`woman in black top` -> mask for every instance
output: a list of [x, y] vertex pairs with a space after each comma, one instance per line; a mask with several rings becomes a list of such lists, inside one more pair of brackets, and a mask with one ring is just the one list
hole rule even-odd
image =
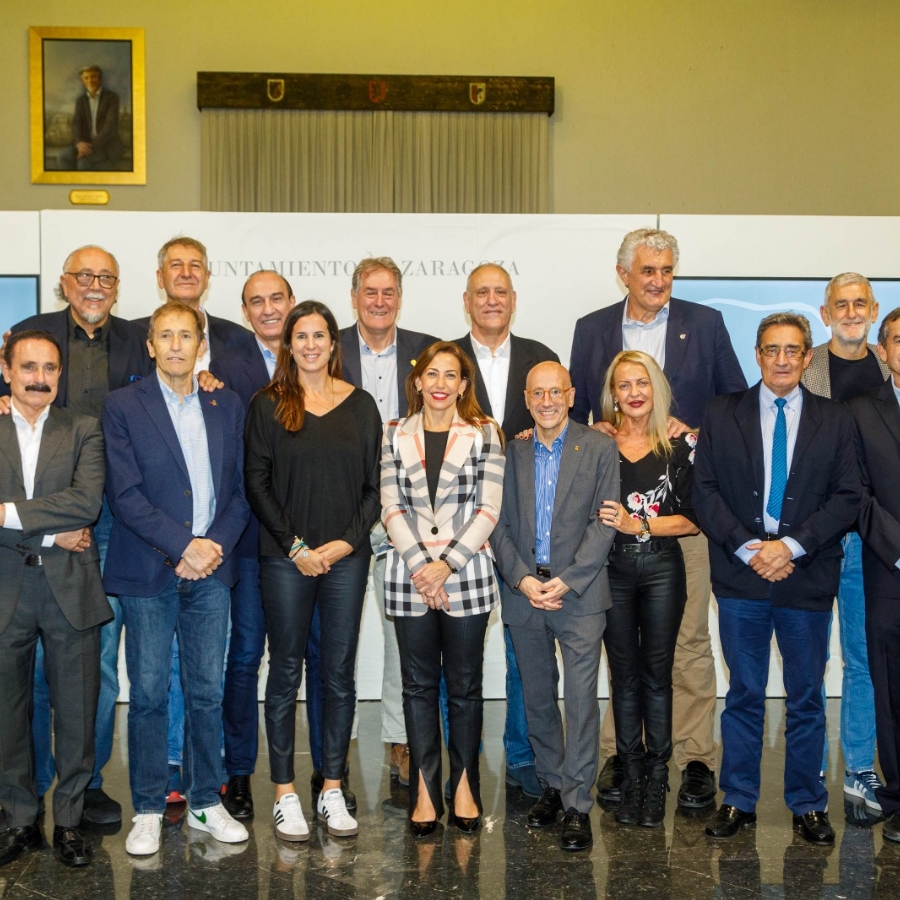
[[685, 568], [678, 536], [699, 533], [691, 505], [692, 467], [697, 436], [689, 432], [672, 441], [666, 434], [672, 391], [659, 365], [648, 355], [638, 351], [623, 351], [614, 358], [606, 374], [600, 402], [604, 420], [613, 426], [620, 456], [621, 497], [604, 501], [599, 518], [618, 532], [609, 557], [609, 578], [613, 604], [608, 612], [604, 638], [610, 671], [617, 752], [624, 765], [623, 798], [616, 817], [621, 824], [662, 825], [668, 781], [667, 764], [672, 752], [672, 672], [676, 640], [686, 600]]
[[260, 524], [261, 585], [270, 655], [265, 711], [272, 780], [276, 784], [275, 823], [277, 836], [295, 841], [308, 839], [309, 833], [293, 783], [295, 707], [311, 615], [318, 605], [321, 628], [321, 658], [324, 683], [323, 785], [316, 810], [333, 835], [355, 835], [359, 826], [347, 811], [340, 784], [350, 739], [355, 705], [355, 664], [361, 616], [371, 550], [368, 532], [380, 514], [378, 470], [381, 422], [374, 398], [341, 380], [341, 349], [337, 325], [328, 307], [315, 300], [298, 304], [287, 317], [274, 378], [251, 402], [246, 423], [246, 493]]

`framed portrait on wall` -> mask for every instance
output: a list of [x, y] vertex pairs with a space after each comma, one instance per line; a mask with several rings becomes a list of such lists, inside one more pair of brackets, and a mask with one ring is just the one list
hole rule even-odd
[[139, 28], [75, 28], [33, 27], [29, 29], [30, 62], [31, 183], [82, 184], [91, 185], [146, 184], [146, 156], [144, 30]]

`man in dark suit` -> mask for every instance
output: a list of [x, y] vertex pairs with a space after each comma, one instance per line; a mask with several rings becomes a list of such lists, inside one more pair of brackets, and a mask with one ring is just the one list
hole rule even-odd
[[[559, 362], [558, 356], [548, 347], [540, 342], [511, 334], [510, 327], [517, 299], [509, 273], [500, 265], [485, 262], [471, 271], [462, 300], [471, 323], [471, 332], [454, 341], [476, 362], [476, 395], [483, 410], [500, 424], [507, 440], [511, 441], [518, 433], [533, 428], [534, 421], [525, 400], [525, 382], [530, 369], [542, 362]], [[529, 741], [521, 679], [515, 651], [508, 629], [504, 628], [504, 636], [507, 671], [506, 687], [507, 709], [504, 733], [507, 784], [521, 789], [528, 797], [540, 797], [542, 789], [536, 775], [534, 755]]]
[[72, 125], [72, 144], [60, 152], [57, 157], [59, 168], [65, 170], [108, 171], [118, 169], [123, 147], [119, 133], [119, 98], [117, 94], [102, 86], [103, 74], [99, 65], [84, 66], [78, 73], [86, 91], [76, 101]]
[[44, 646], [45, 670], [55, 711], [56, 762], [59, 780], [54, 796], [54, 843], [64, 864], [82, 867], [90, 862], [92, 851], [79, 831], [84, 793], [94, 769], [93, 732], [100, 678], [100, 625], [113, 615], [101, 585], [98, 553], [89, 532], [100, 511], [104, 481], [103, 441], [97, 420], [53, 405], [61, 372], [61, 351], [56, 341], [44, 332], [30, 330], [10, 337], [3, 350], [2, 374], [12, 393], [11, 415], [0, 417], [0, 604], [0, 796], [8, 827], [0, 835], [0, 866], [11, 861], [25, 850], [43, 846], [31, 732], [32, 682], [37, 641]]
[[721, 722], [723, 753], [720, 780], [725, 800], [705, 833], [714, 838], [728, 838], [756, 820], [771, 639], [774, 630], [782, 657], [786, 700], [786, 748], [784, 796], [802, 838], [814, 844], [832, 845], [835, 837], [827, 815], [828, 795], [820, 770], [825, 724], [822, 690], [832, 603], [838, 586], [844, 533], [855, 523], [861, 498], [851, 417], [845, 407], [809, 392], [799, 381], [811, 358], [812, 338], [806, 317], [780, 312], [762, 319], [757, 333], [756, 356], [763, 380], [751, 389], [716, 398], [709, 405], [700, 432], [694, 468], [694, 512], [708, 537], [713, 585], [719, 608], [719, 632], [731, 679]]
[[157, 366], [156, 374], [107, 396], [102, 414], [108, 473], [106, 492], [114, 517], [104, 581], [108, 590], [119, 594], [126, 628], [126, 658], [131, 686], [128, 720], [130, 782], [136, 817], [125, 848], [132, 856], [157, 853], [167, 788], [166, 724], [172, 641], [178, 631], [185, 702], [187, 824], [229, 844], [247, 840], [247, 830], [230, 816], [219, 800], [224, 656], [231, 590], [238, 577], [233, 550], [248, 522], [249, 508], [243, 492], [243, 411], [239, 397], [230, 391], [199, 392], [194, 374], [196, 359], [203, 349], [203, 322], [197, 310], [176, 302], [159, 308], [151, 317], [148, 346]]
[[[669, 431], [672, 438], [698, 426], [712, 397], [747, 387], [720, 312], [670, 296], [679, 251], [676, 239], [665, 231], [643, 228], [626, 235], [618, 251], [616, 270], [628, 292], [625, 300], [589, 314], [576, 322], [570, 366], [576, 396], [571, 418], [586, 425], [591, 412], [595, 427], [611, 432], [601, 418], [600, 397], [604, 376], [614, 356], [623, 349], [643, 350], [659, 363], [671, 384], [674, 401]], [[718, 757], [714, 734], [716, 679], [708, 621], [710, 593], [709, 563], [706, 541], [702, 534], [678, 539], [685, 558], [688, 593], [677, 641], [673, 674], [673, 760], [683, 775], [677, 804], [687, 811], [705, 808], [715, 801], [716, 788], [714, 772]], [[608, 802], [619, 802], [623, 770], [615, 751], [614, 725], [610, 703], [601, 729], [601, 754], [607, 758], [597, 782], [598, 796]]]
[[850, 400], [850, 407], [856, 426], [856, 440], [863, 487], [863, 503], [858, 528], [864, 542], [863, 561], [866, 636], [870, 671], [874, 688], [877, 747], [885, 784], [875, 791], [884, 815], [883, 837], [894, 842], [900, 842], [900, 706], [897, 701], [897, 691], [900, 684], [900, 307], [886, 315], [879, 329], [877, 352], [882, 362], [886, 363], [892, 376], [873, 392]]
[[[13, 326], [12, 334], [31, 329], [47, 331], [58, 342], [62, 353], [62, 370], [54, 405], [99, 418], [105, 395], [153, 371], [144, 333], [131, 322], [110, 314], [116, 302], [119, 284], [117, 260], [102, 248], [88, 245], [74, 251], [66, 258], [56, 295], [69, 306], [60, 311], [35, 315]], [[112, 753], [116, 706], [119, 693], [118, 662], [122, 620], [118, 599], [109, 597], [114, 616], [101, 630], [101, 682], [95, 730], [95, 771], [84, 797], [84, 819], [94, 824], [113, 824], [121, 820], [121, 805], [104, 791], [102, 772]], [[55, 772], [51, 746], [49, 693], [43, 671], [43, 653], [39, 645], [35, 673], [35, 709], [33, 723], [39, 795], [43, 795], [51, 786]], [[105, 501], [94, 530], [102, 571], [105, 561], [112, 516]], [[3, 384], [0, 393], [9, 389]]]
[[[357, 265], [352, 276], [350, 298], [358, 319], [356, 324], [340, 331], [344, 381], [368, 391], [375, 399], [384, 423], [407, 415], [406, 380], [420, 352], [439, 339], [430, 335], [398, 328], [396, 322], [402, 303], [402, 272], [390, 257], [363, 258]], [[393, 617], [385, 615], [384, 594], [385, 554], [378, 551], [388, 541], [383, 525], [380, 521], [372, 529], [371, 539], [375, 555], [372, 572], [373, 586], [383, 623], [384, 641], [384, 661], [382, 691], [382, 742], [390, 744], [390, 768], [404, 786], [408, 784], [409, 752], [402, 703], [402, 684], [399, 655]]]
[[[606, 611], [612, 604], [605, 563], [615, 532], [600, 522], [597, 514], [606, 498], [619, 495], [619, 453], [613, 440], [567, 418], [575, 396], [568, 373], [559, 363], [544, 362], [531, 369], [523, 392], [535, 425], [532, 440], [508, 443], [501, 518], [491, 540], [503, 580], [503, 618], [520, 659], [529, 661], [522, 674], [528, 730], [542, 794], [527, 816], [528, 825], [539, 828], [554, 824], [560, 811], [566, 812], [559, 845], [566, 851], [587, 850], [593, 844], [589, 815], [593, 802], [591, 794], [599, 752], [597, 681]], [[565, 676], [565, 737], [558, 704], [557, 640], [563, 657]], [[540, 495], [535, 493], [538, 479], [542, 485]]]

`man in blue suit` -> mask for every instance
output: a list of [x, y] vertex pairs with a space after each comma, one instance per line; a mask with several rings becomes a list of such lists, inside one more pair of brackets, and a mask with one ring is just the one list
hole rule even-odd
[[[716, 396], [748, 388], [719, 311], [670, 296], [679, 252], [676, 238], [664, 231], [641, 228], [626, 235], [619, 249], [616, 270], [628, 292], [626, 299], [581, 318], [576, 325], [569, 367], [576, 396], [571, 418], [586, 425], [591, 412], [595, 426], [612, 433], [601, 421], [600, 398], [604, 375], [614, 356], [623, 349], [643, 350], [659, 363], [671, 385], [674, 401], [669, 430], [671, 438], [700, 425], [708, 402]], [[673, 759], [683, 777], [678, 796], [679, 807], [686, 810], [703, 809], [715, 801], [717, 750], [714, 738], [716, 679], [708, 623], [710, 580], [707, 541], [702, 534], [679, 539], [685, 559], [689, 593], [677, 641], [673, 674]], [[614, 725], [609, 707], [601, 731], [601, 752], [607, 759], [597, 783], [599, 799], [618, 803], [623, 769], [615, 753]]]
[[219, 773], [223, 669], [231, 589], [238, 577], [234, 549], [247, 523], [250, 511], [243, 490], [243, 411], [239, 397], [230, 391], [199, 392], [194, 372], [197, 357], [204, 351], [203, 321], [198, 311], [178, 302], [157, 309], [150, 320], [148, 348], [157, 365], [156, 374], [107, 396], [102, 413], [108, 473], [106, 492], [114, 518], [104, 579], [107, 590], [120, 595], [126, 630], [126, 658], [131, 686], [128, 729], [130, 780], [136, 817], [125, 847], [130, 855], [149, 855], [158, 851], [168, 776], [166, 738], [167, 702], [173, 636], [179, 635], [186, 714], [186, 786], [189, 825], [229, 844], [248, 840], [247, 830], [229, 815], [219, 800]]

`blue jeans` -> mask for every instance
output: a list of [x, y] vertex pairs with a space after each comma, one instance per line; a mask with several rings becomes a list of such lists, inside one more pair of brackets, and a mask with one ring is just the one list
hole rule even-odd
[[824, 705], [821, 688], [825, 665], [830, 611], [812, 611], [773, 607], [768, 600], [748, 600], [717, 597], [719, 609], [719, 629], [724, 659], [730, 670], [730, 681], [721, 722], [723, 751], [720, 780], [725, 802], [745, 812], [755, 811], [760, 791], [760, 764], [764, 733], [765, 704], [769, 665], [771, 638], [774, 631], [782, 657], [786, 702], [784, 797], [786, 804], [796, 816], [813, 810], [824, 811], [828, 801], [827, 792], [819, 774], [825, 727]]
[[[841, 576], [837, 599], [843, 667], [840, 735], [845, 767], [848, 772], [854, 773], [874, 769], [876, 734], [874, 691], [869, 670], [865, 624], [865, 600], [862, 567], [862, 542], [857, 532], [850, 532], [843, 539], [844, 558], [841, 567]], [[829, 747], [826, 733], [822, 770], [826, 772]]]
[[[118, 669], [119, 645], [122, 627], [122, 615], [120, 603], [116, 597], [107, 597], [114, 614], [114, 619], [102, 626], [100, 633], [100, 653], [101, 677], [95, 728], [95, 763], [89, 789], [100, 789], [103, 783], [102, 770], [111, 757], [115, 722], [116, 705], [119, 692]], [[44, 655], [42, 642], [38, 641], [35, 661], [33, 730], [37, 787], [39, 796], [43, 796], [52, 785], [55, 775], [51, 738], [51, 712], [49, 690], [44, 673]], [[94, 528], [94, 537], [99, 551], [101, 572], [104, 566], [112, 521], [112, 514], [104, 496], [100, 517]]]
[[130, 782], [135, 813], [164, 813], [168, 775], [166, 730], [173, 640], [177, 634], [180, 651], [181, 679], [185, 701], [185, 752], [183, 780], [191, 808], [199, 810], [219, 804], [221, 751], [223, 678], [230, 604], [230, 589], [213, 576], [196, 582], [175, 577], [159, 596], [153, 598], [121, 596], [126, 636], [126, 659], [131, 686], [128, 719], [128, 737]]
[[321, 626], [318, 605], [314, 608], [310, 624], [304, 657], [306, 680], [306, 709], [311, 760], [315, 771], [321, 772], [323, 765], [323, 715], [324, 693], [323, 676], [321, 662]]

